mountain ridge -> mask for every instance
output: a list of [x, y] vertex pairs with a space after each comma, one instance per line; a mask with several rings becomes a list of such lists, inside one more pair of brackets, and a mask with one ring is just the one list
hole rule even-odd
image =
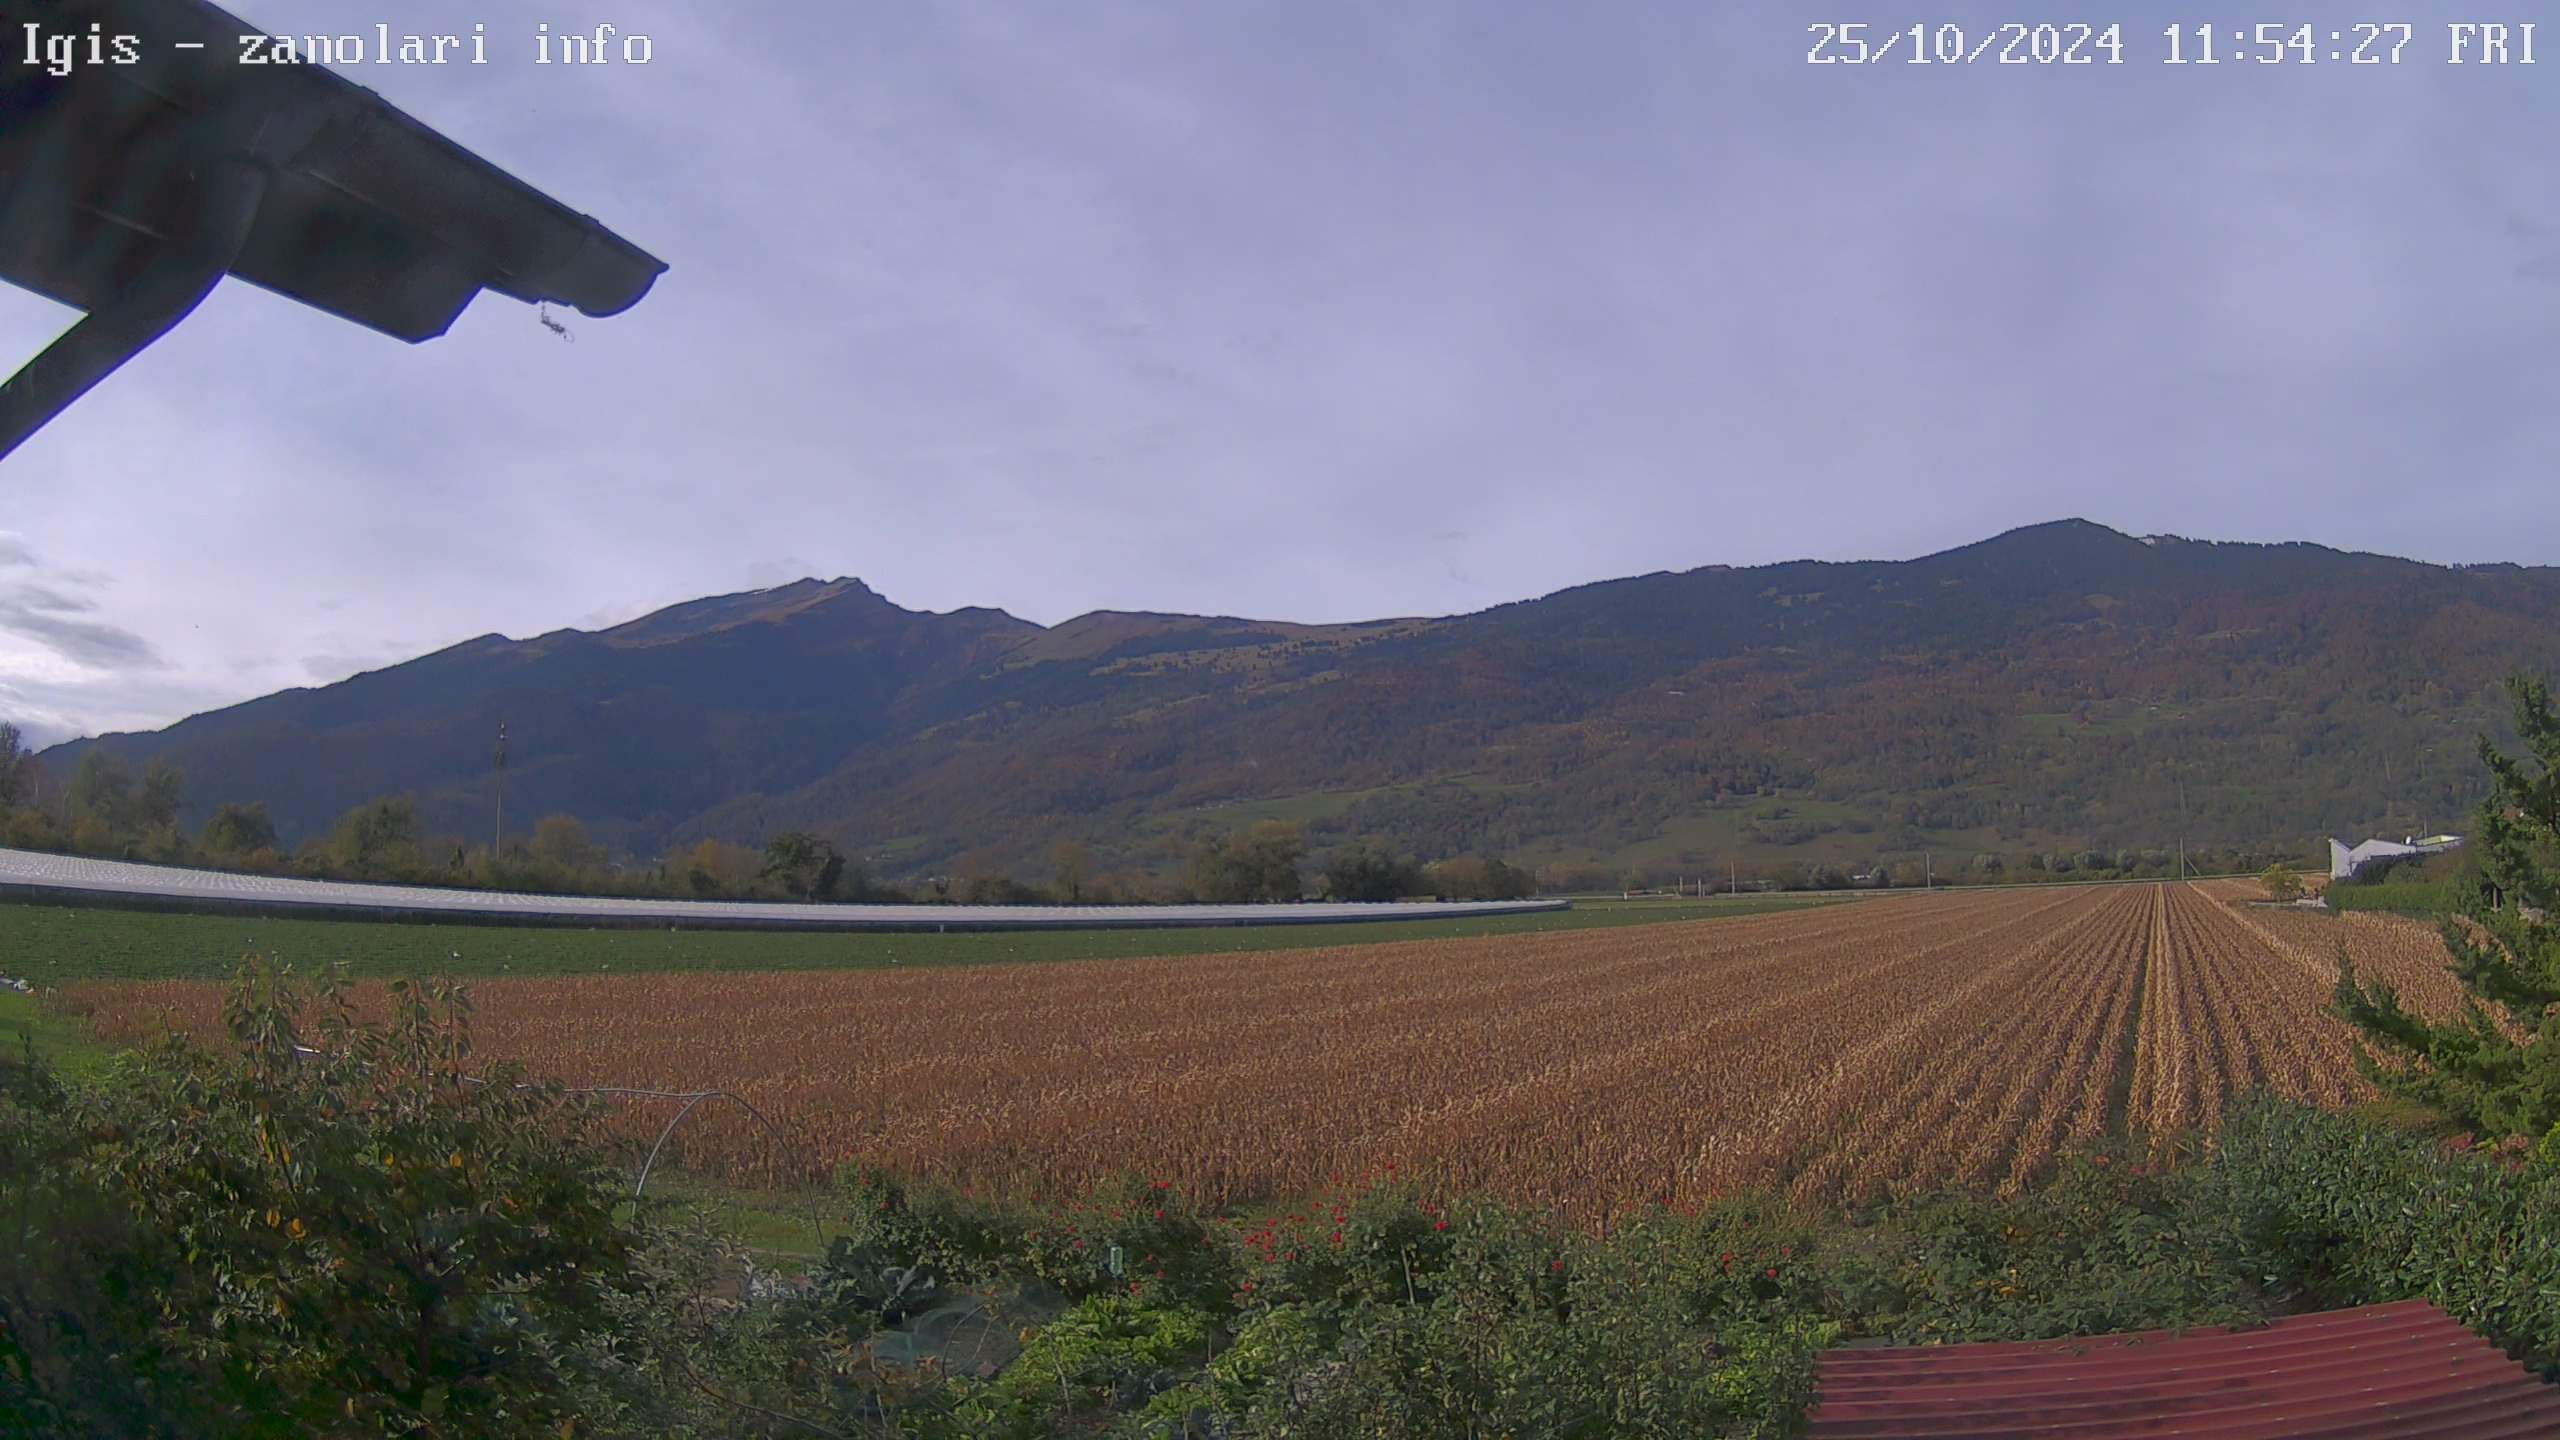
[[[267, 800], [289, 840], [377, 793], [416, 792], [430, 824], [465, 834], [485, 827], [495, 724], [509, 723], [508, 813], [573, 812], [613, 843], [644, 854], [702, 837], [753, 841], [781, 827], [833, 834], [889, 872], [1032, 865], [1055, 840], [1078, 839], [1131, 866], [1158, 865], [1198, 835], [1263, 813], [1303, 821], [1323, 840], [1361, 832], [1431, 854], [1473, 849], [1602, 864], [1697, 863], [1715, 841], [1753, 853], [2156, 843], [2169, 825], [2152, 790], [2171, 764], [2210, 774], [2193, 837], [2239, 843], [2401, 815], [2458, 819], [2469, 730], [2498, 726], [2489, 688], [2506, 664], [2560, 669], [2560, 568], [2449, 566], [2321, 546], [2130, 536], [2083, 519], [2029, 525], [1911, 560], [1795, 561], [1619, 576], [1459, 615], [1319, 623], [1099, 609], [1046, 626], [989, 607], [910, 611], [850, 575], [684, 601], [602, 630], [477, 638], [334, 684], [284, 691], [146, 732], [73, 741], [44, 752], [60, 768], [96, 747], [135, 762], [166, 756], [190, 772], [192, 816], [226, 800]], [[2399, 755], [2388, 782], [2364, 772]]]

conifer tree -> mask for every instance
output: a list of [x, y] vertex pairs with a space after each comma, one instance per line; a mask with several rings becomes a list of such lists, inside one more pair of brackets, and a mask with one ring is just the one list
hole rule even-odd
[[2437, 1022], [2407, 1011], [2386, 982], [2360, 983], [2342, 949], [2335, 1010], [2362, 1032], [2361, 1064], [2380, 1089], [2432, 1107], [2483, 1138], [2527, 1137], [2546, 1160], [2560, 1162], [2560, 925], [2553, 909], [2560, 900], [2560, 725], [2547, 684], [2517, 674], [2506, 683], [2525, 757], [2509, 757], [2483, 736], [2478, 749], [2493, 783], [2465, 844], [2472, 850], [2478, 881], [2463, 885], [2443, 933], [2466, 997], [2461, 1016]]

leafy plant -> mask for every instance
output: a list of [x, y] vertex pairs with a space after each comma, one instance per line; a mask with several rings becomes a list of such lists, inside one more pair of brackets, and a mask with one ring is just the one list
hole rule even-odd
[[2227, 1117], [2214, 1161], [2196, 1172], [2182, 1218], [2223, 1252], [2232, 1271], [2318, 1304], [2348, 1305], [2426, 1298], [2545, 1372], [2560, 1375], [2560, 1171], [2478, 1149], [2464, 1150], [2346, 1116], [2260, 1099]]
[[951, 1408], [970, 1433], [994, 1440], [1026, 1439], [1052, 1433], [1060, 1417], [1081, 1412], [1136, 1409], [1177, 1386], [1208, 1357], [1211, 1321], [1202, 1312], [1186, 1307], [1158, 1307], [1124, 1296], [1099, 1296], [1086, 1300], [1042, 1329], [996, 1380], [980, 1385], [965, 1385]]
[[388, 1023], [358, 1023], [337, 986], [311, 987], [253, 958], [225, 1006], [233, 1051], [214, 1055], [171, 1038], [99, 1086], [71, 1094], [20, 1069], [0, 1096], [0, 1209], [18, 1222], [0, 1285], [0, 1414], [40, 1417], [36, 1428], [170, 1434], [559, 1435], [636, 1375], [605, 1338], [619, 1329], [649, 1235], [617, 1217], [622, 1185], [585, 1143], [593, 1119], [586, 1102], [501, 1066], [473, 1073], [466, 996], [445, 986], [395, 985]]

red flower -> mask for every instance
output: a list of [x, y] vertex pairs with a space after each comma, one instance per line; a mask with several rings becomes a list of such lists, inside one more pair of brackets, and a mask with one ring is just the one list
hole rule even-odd
[[1165, 1218], [1165, 1211], [1161, 1209], [1154, 1210], [1154, 1219], [1161, 1220]]
[[1435, 1231], [1445, 1231], [1448, 1227], [1448, 1222], [1444, 1219], [1435, 1221], [1434, 1228]]
[[1767, 1277], [1773, 1279], [1778, 1277], [1778, 1270], [1774, 1267], [1770, 1267], [1765, 1272]]
[[1564, 1263], [1561, 1259], [1551, 1260], [1551, 1271], [1561, 1271], [1564, 1267]]

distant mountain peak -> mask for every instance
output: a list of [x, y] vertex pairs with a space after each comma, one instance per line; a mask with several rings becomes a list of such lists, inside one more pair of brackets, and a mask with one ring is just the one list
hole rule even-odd
[[1976, 548], [2042, 543], [2060, 540], [2132, 542], [2136, 538], [2103, 524], [2080, 517], [2071, 517], [2016, 527], [1977, 543]]
[[2107, 526], [2081, 518], [2068, 518], [2015, 528], [1977, 542], [1927, 556], [1917, 563], [1934, 566], [1959, 560], [2013, 564], [2076, 566], [2148, 559], [2153, 548], [2141, 540]]
[[729, 595], [704, 597], [705, 601], [728, 600], [742, 600], [755, 597], [774, 599], [788, 599], [826, 594], [878, 597], [878, 593], [858, 578], [845, 576], [823, 579], [813, 576], [804, 576], [793, 580]]
[[628, 622], [596, 632], [596, 637], [615, 645], [659, 644], [755, 623], [781, 623], [823, 612], [841, 611], [854, 615], [883, 617], [910, 614], [853, 577], [828, 580], [805, 577], [784, 584], [685, 601], [659, 609]]
[[[187, 772], [192, 824], [221, 802], [265, 801], [289, 840], [320, 833], [350, 804], [410, 792], [436, 833], [479, 834], [496, 803], [489, 737], [509, 723], [508, 812], [577, 814], [607, 843], [644, 855], [711, 836], [750, 843], [795, 828], [894, 853], [883, 872], [947, 873], [962, 861], [1030, 867], [1060, 838], [1083, 841], [1116, 866], [1161, 868], [1238, 798], [1307, 819], [1314, 844], [1359, 836], [1434, 856], [1494, 845], [1535, 859], [1588, 854], [1609, 865], [1741, 846], [1757, 858], [1899, 858], [1901, 854], [2146, 847], [2187, 832], [2176, 794], [2161, 802], [2158, 756], [2221, 756], [2193, 833], [2249, 841], [2392, 804], [2370, 760], [2417, 735], [2458, 738], [2494, 721], [2481, 699], [2510, 665], [2560, 670], [2560, 568], [2493, 567], [2457, 586], [2447, 570], [2309, 546], [2137, 536], [2076, 516], [2027, 526], [1921, 559], [1722, 566], [1599, 582], [1462, 616], [1324, 626], [1128, 609], [1094, 611], [1046, 628], [995, 610], [902, 608], [854, 576], [811, 577], [665, 606], [628, 623], [518, 642], [487, 635], [416, 660], [104, 742], [129, 762], [167, 757]], [[2424, 794], [2457, 784], [2456, 746], [2438, 743]], [[45, 752], [54, 774], [78, 765], [84, 743]]]

